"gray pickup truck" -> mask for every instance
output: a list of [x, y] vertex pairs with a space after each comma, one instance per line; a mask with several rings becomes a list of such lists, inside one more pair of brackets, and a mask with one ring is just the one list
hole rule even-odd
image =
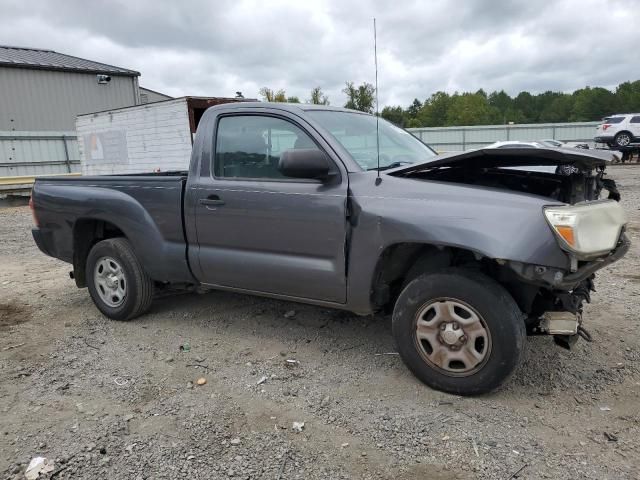
[[593, 289], [594, 272], [622, 257], [630, 245], [624, 233], [626, 219], [614, 183], [603, 175], [611, 158], [605, 154], [568, 149], [488, 149], [441, 156], [407, 132], [373, 116], [340, 108], [303, 105], [244, 103], [210, 107], [201, 119], [195, 137], [189, 171], [136, 175], [38, 179], [33, 187], [34, 240], [44, 253], [71, 263], [76, 286], [87, 287], [96, 307], [109, 318], [126, 321], [142, 314], [150, 307], [154, 294], [165, 289], [222, 289], [347, 310], [363, 315], [392, 311], [392, 331], [402, 360], [421, 381], [436, 389], [459, 394], [477, 394], [494, 389], [507, 379], [521, 360], [527, 335], [546, 334], [567, 345], [587, 334], [582, 325], [582, 305]]

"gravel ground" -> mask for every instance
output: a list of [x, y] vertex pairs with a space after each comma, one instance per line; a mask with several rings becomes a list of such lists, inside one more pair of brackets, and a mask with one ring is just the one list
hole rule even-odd
[[[640, 479], [640, 318], [640, 167], [615, 166], [610, 175], [618, 181], [630, 220], [629, 232], [634, 244], [625, 259], [599, 273], [593, 303], [586, 308], [585, 321], [594, 338], [593, 343], [579, 342], [570, 353], [555, 346], [549, 337], [530, 338], [526, 362], [504, 389], [483, 397], [463, 398], [429, 390], [408, 372], [394, 352], [388, 317], [358, 317], [347, 313], [226, 293], [187, 294], [157, 300], [148, 315], [128, 323], [108, 321], [93, 306], [86, 290], [78, 290], [68, 276], [69, 266], [39, 253], [30, 236], [31, 218], [26, 206], [0, 209], [0, 478], [23, 478], [26, 465], [35, 455], [55, 459], [55, 471], [47, 475], [58, 478], [163, 479], [173, 478], [356, 479], [470, 479], [549, 478]], [[305, 422], [301, 431], [293, 430], [293, 422]]]

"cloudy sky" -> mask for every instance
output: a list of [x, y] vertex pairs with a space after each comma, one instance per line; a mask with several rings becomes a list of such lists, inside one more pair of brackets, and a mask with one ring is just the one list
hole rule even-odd
[[125, 1], [81, 0], [40, 1], [0, 0], [0, 44], [45, 48], [140, 71], [142, 85], [171, 95], [231, 96], [239, 89], [248, 97], [257, 97], [259, 88], [265, 85], [307, 99], [311, 88], [318, 85], [324, 89], [333, 104], [342, 104], [344, 81], [374, 82], [372, 18], [377, 17], [379, 66], [380, 104], [409, 104], [414, 97], [423, 99], [436, 90], [454, 91], [503, 89], [512, 95], [524, 89], [534, 92], [549, 90], [571, 91], [586, 85], [612, 87], [623, 81], [640, 79], [640, 9], [637, 0], [430, 0], [426, 1], [304, 0], [129, 0]]

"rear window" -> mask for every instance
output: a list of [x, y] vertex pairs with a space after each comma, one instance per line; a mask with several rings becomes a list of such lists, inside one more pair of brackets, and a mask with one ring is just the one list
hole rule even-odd
[[611, 118], [606, 118], [604, 119], [604, 123], [609, 124], [617, 124], [622, 122], [625, 118], [626, 117], [609, 117]]
[[635, 116], [631, 118], [630, 123], [640, 123], [640, 116]]

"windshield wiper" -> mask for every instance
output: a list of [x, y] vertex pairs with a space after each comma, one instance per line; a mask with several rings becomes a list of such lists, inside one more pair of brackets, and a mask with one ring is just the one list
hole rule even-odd
[[371, 171], [376, 170], [381, 171], [390, 169], [403, 166], [404, 165], [408, 165], [413, 164], [413, 162], [405, 161], [399, 161], [391, 163], [385, 166], [368, 168], [367, 171]]

